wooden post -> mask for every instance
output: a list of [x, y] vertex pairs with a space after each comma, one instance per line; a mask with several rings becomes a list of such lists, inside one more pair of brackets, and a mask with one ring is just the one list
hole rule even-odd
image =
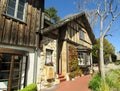
[[11, 59], [10, 72], [8, 84], [8, 91], [11, 91], [12, 85], [12, 77], [13, 79], [12, 75], [13, 76], [14, 64], [14, 56], [12, 56]]

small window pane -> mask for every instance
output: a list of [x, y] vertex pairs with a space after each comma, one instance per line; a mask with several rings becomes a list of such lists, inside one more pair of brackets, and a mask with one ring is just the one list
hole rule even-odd
[[17, 18], [21, 19], [22, 21], [23, 17], [23, 13], [18, 12], [17, 14]]
[[12, 15], [10, 16], [14, 16], [14, 9], [12, 9], [8, 7], [7, 10], [7, 14]]
[[19, 71], [14, 71], [13, 78], [18, 78], [19, 76]]
[[10, 64], [11, 60], [11, 55], [7, 54], [0, 54], [1, 55], [0, 60], [0, 80], [4, 79], [8, 79], [9, 77]]
[[16, 0], [9, 0], [12, 1], [16, 2]]
[[14, 70], [19, 70], [20, 63], [19, 65], [19, 63], [15, 63], [14, 66]]
[[[14, 79], [12, 82], [12, 83], [13, 88], [12, 86], [13, 90], [12, 88], [13, 91], [17, 89], [18, 89], [18, 84], [19, 79]], [[15, 88], [16, 86], [17, 88]]]
[[14, 9], [15, 7], [15, 2], [10, 0], [8, 4], [8, 6]]
[[0, 72], [0, 83], [2, 79], [8, 79], [9, 77], [9, 72]]
[[19, 5], [18, 8], [18, 12], [22, 12], [22, 14], [24, 10], [24, 6]]
[[19, 0], [19, 4], [23, 5], [24, 7], [25, 1], [26, 0]]

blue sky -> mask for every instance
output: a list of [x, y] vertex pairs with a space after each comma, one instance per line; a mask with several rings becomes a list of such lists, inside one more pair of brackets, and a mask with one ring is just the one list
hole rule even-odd
[[[58, 16], [61, 16], [59, 17], [64, 18], [69, 15], [72, 14], [78, 13], [77, 7], [76, 6], [74, 2], [76, 0], [45, 0], [45, 8], [48, 8], [54, 6], [58, 11]], [[114, 22], [114, 24], [112, 26], [110, 31], [108, 32], [113, 35], [111, 36], [113, 37], [110, 36], [105, 37], [108, 39], [110, 43], [113, 43], [111, 44], [115, 47], [116, 51], [116, 52], [120, 51], [120, 24], [119, 26], [120, 22], [120, 18], [118, 18], [118, 20]], [[97, 25], [93, 30], [96, 37], [97, 39], [99, 36], [99, 28]], [[92, 3], [88, 5], [89, 7], [87, 8], [92, 9], [94, 8], [92, 4]]]

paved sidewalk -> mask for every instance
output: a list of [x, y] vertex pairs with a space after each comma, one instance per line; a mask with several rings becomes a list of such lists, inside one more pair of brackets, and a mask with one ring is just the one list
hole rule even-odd
[[85, 75], [87, 76], [83, 76], [75, 79], [76, 80], [71, 81], [67, 81], [59, 84], [57, 89], [54, 91], [92, 91], [88, 88], [88, 84], [91, 78], [91, 75]]
[[51, 89], [47, 90], [41, 90], [44, 91], [92, 91], [88, 88], [88, 84], [91, 78], [91, 75], [85, 75], [87, 76], [83, 76], [75, 79], [76, 80], [70, 81], [66, 81], [59, 84], [54, 88], [50, 90]]

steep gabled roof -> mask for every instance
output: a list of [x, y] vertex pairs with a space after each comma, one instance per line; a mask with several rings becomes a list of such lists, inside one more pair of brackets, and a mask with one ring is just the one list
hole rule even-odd
[[81, 17], [82, 22], [84, 25], [87, 32], [88, 32], [88, 36], [89, 36], [93, 44], [97, 43], [96, 42], [94, 34], [91, 27], [87, 18], [86, 12], [81, 12], [83, 13], [75, 14], [65, 19], [61, 20], [61, 21], [46, 28], [41, 31], [42, 34], [45, 34], [52, 31], [53, 30], [58, 29], [63, 26], [69, 22], [74, 20], [80, 17]]

